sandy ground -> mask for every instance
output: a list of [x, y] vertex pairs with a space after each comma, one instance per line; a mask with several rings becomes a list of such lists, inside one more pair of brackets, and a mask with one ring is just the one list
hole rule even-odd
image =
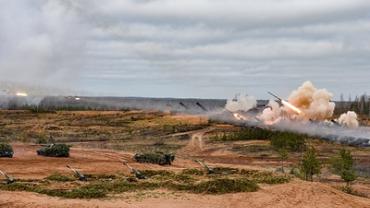
[[218, 195], [207, 195], [183, 194], [179, 197], [168, 195], [164, 197], [148, 197], [141, 200], [131, 200], [119, 198], [100, 200], [61, 199], [33, 193], [0, 191], [0, 207], [18, 207], [37, 208], [50, 207], [54, 208], [77, 207], [98, 207], [145, 208], [186, 208], [190, 207], [205, 208], [245, 208], [249, 207], [258, 208], [343, 208], [370, 208], [370, 199], [362, 198], [346, 194], [323, 184], [298, 181], [293, 181], [293, 183], [263, 187], [260, 191], [252, 193], [245, 193]]
[[[29, 208], [44, 207], [60, 208], [71, 207], [95, 207], [150, 208], [196, 208], [244, 208], [248, 207], [259, 208], [294, 208], [299, 207], [306, 208], [346, 208], [350, 207], [363, 208], [370, 208], [370, 199], [346, 194], [322, 183], [313, 183], [295, 180], [287, 184], [262, 186], [259, 191], [252, 193], [242, 193], [218, 195], [175, 193], [164, 191], [165, 195], [158, 195], [158, 190], [139, 199], [131, 193], [100, 199], [85, 200], [81, 199], [64, 199], [33, 193], [0, 191], [0, 207], [25, 207]], [[71, 173], [65, 166], [68, 164], [81, 170], [85, 173], [97, 174], [120, 173], [129, 173], [118, 159], [125, 159], [134, 167], [140, 169], [164, 169], [178, 170], [182, 168], [197, 167], [200, 165], [185, 156], [190, 153], [204, 156], [208, 155], [216, 161], [218, 165], [226, 165], [236, 167], [247, 167], [249, 159], [244, 159], [223, 151], [207, 151], [203, 146], [202, 136], [203, 132], [195, 132], [189, 143], [182, 151], [182, 157], [176, 159], [173, 166], [166, 167], [150, 164], [139, 164], [132, 161], [132, 154], [107, 150], [72, 148], [70, 158], [53, 158], [37, 156], [35, 151], [40, 147], [21, 144], [13, 144], [16, 153], [13, 159], [0, 158], [0, 167], [16, 178], [29, 179], [38, 179], [46, 177], [56, 171], [64, 173]]]
[[122, 164], [121, 159], [126, 160], [133, 167], [139, 169], [165, 169], [178, 170], [185, 168], [197, 166], [197, 163], [191, 160], [182, 158], [177, 158], [172, 166], [167, 166], [165, 167], [153, 164], [143, 164], [134, 162], [132, 159], [133, 154], [109, 150], [94, 149], [72, 148], [71, 149], [69, 158], [60, 158], [44, 157], [36, 155], [36, 151], [41, 146], [37, 145], [12, 144], [15, 153], [13, 158], [0, 158], [0, 169], [17, 178], [26, 179], [42, 179], [52, 174], [53, 172], [68, 173], [72, 174], [70, 170], [65, 165], [69, 165], [86, 173], [95, 174], [106, 174], [123, 173], [128, 174], [129, 170], [124, 166]]

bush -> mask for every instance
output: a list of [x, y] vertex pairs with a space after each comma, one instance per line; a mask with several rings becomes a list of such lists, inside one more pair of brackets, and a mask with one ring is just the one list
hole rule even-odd
[[165, 177], [168, 177], [174, 175], [174, 173], [169, 171], [163, 170], [143, 170], [139, 171], [146, 177], [149, 178], [157, 175]]
[[[142, 171], [149, 180], [138, 180], [133, 177], [125, 177], [105, 175], [95, 175], [90, 176], [91, 180], [86, 183], [74, 183], [69, 182], [67, 186], [59, 184], [57, 189], [55, 186], [48, 186], [52, 182], [43, 180], [37, 181], [34, 180], [30, 181], [17, 182], [10, 184], [0, 184], [0, 190], [33, 192], [53, 196], [68, 198], [99, 198], [119, 193], [130, 192], [134, 192], [146, 190], [164, 189], [176, 191], [184, 191], [192, 193], [218, 194], [242, 192], [250, 192], [259, 190], [258, 183], [274, 184], [285, 183], [289, 181], [290, 177], [275, 175], [271, 172], [254, 170], [243, 170], [228, 168], [218, 168], [220, 172], [230, 171], [231, 177], [228, 178], [224, 175], [216, 174], [208, 176], [204, 176], [202, 172], [196, 169], [186, 169], [179, 173], [163, 170], [144, 170]], [[74, 179], [55, 173], [46, 178], [47, 180], [62, 181], [68, 181]]]
[[281, 169], [283, 173], [285, 172], [284, 169], [284, 161], [287, 160], [289, 155], [288, 156], [288, 151], [284, 148], [280, 149], [278, 151], [281, 162]]
[[213, 137], [210, 138], [217, 141], [229, 141], [248, 140], [252, 140], [259, 139], [257, 140], [269, 139], [271, 136], [273, 132], [272, 131], [257, 127], [246, 127], [244, 128], [243, 128], [239, 131], [228, 133], [224, 133], [221, 135], [217, 135]]
[[37, 150], [37, 154], [39, 155], [53, 157], [69, 157], [69, 153], [70, 149], [68, 145], [64, 144], [52, 144], [45, 147], [40, 148], [42, 149]]
[[101, 190], [105, 192], [105, 193], [109, 192], [116, 193], [120, 193], [133, 191], [140, 190], [152, 190], [160, 187], [160, 183], [148, 182], [130, 182], [126, 180], [116, 180], [118, 181], [106, 182], [107, 181], [102, 182], [98, 182], [87, 185], [80, 188], [82, 189]]
[[313, 175], [321, 173], [320, 172], [321, 166], [320, 162], [317, 158], [315, 149], [312, 147], [308, 149], [307, 150], [303, 156], [300, 166], [300, 169], [301, 171], [304, 175], [305, 180], [309, 180], [312, 181], [313, 179]]
[[48, 189], [35, 189], [34, 191], [41, 194], [45, 194], [50, 196], [54, 196], [68, 198], [82, 198], [86, 199], [97, 198], [101, 198], [106, 196], [106, 192], [103, 190], [93, 188], [89, 188], [81, 187], [82, 188], [78, 188], [70, 190]]
[[46, 144], [48, 142], [46, 138], [44, 137], [38, 137], [36, 141], [37, 144]]
[[215, 167], [213, 168], [212, 169], [212, 173], [215, 174], [228, 175], [232, 174], [236, 174], [240, 171], [239, 170], [235, 168], [223, 167]]
[[7, 157], [12, 158], [14, 153], [12, 146], [8, 144], [4, 143], [0, 143], [0, 157]]
[[266, 129], [261, 128], [257, 127], [244, 127], [240, 131], [220, 134], [210, 137], [211, 140], [220, 141], [227, 141], [250, 140], [263, 140], [263, 139], [271, 141], [271, 145], [276, 149], [286, 149], [292, 151], [300, 151], [305, 149], [305, 140], [307, 137], [307, 135], [290, 132], [283, 132]]
[[305, 149], [305, 135], [302, 135], [290, 132], [275, 132], [271, 137], [271, 144], [274, 148], [278, 150], [280, 149], [284, 149], [292, 151], [301, 151]]
[[366, 194], [359, 192], [355, 190], [350, 186], [346, 185], [347, 186], [340, 187], [341, 190], [346, 193], [349, 194], [361, 197], [367, 197]]
[[255, 181], [258, 183], [269, 184], [277, 184], [286, 183], [290, 181], [290, 177], [284, 176], [279, 176], [275, 175], [271, 172], [266, 171], [262, 171], [252, 170], [242, 169], [240, 172], [240, 174], [247, 178], [247, 179]]
[[204, 175], [204, 172], [200, 170], [196, 169], [184, 169], [182, 172], [182, 174], [193, 175], [201, 176]]
[[154, 153], [149, 153], [135, 154], [134, 156], [134, 160], [140, 163], [152, 163], [162, 165], [171, 165], [175, 158], [175, 155], [167, 153], [168, 154], [161, 152], [152, 152]]
[[252, 181], [245, 179], [234, 179], [221, 178], [217, 179], [211, 180], [201, 182], [196, 184], [173, 184], [172, 187], [173, 188], [177, 190], [181, 190], [188, 191], [195, 193], [219, 194], [229, 193], [246, 192], [252, 192], [257, 191], [259, 187], [258, 186], [254, 181]]
[[302, 173], [299, 167], [295, 167], [291, 168], [291, 169], [289, 173], [290, 173], [290, 174], [295, 176], [296, 177], [304, 180], [305, 178], [304, 174]]
[[13, 191], [26, 191], [30, 192], [34, 191], [34, 190], [36, 186], [37, 185], [24, 183], [16, 182], [14, 183], [6, 184], [2, 184], [1, 187], [2, 190]]
[[67, 182], [68, 181], [74, 181], [74, 179], [70, 177], [63, 175], [62, 175], [59, 173], [53, 173], [53, 174], [45, 178], [45, 179], [53, 181]]
[[355, 172], [353, 166], [353, 159], [350, 150], [341, 149], [338, 156], [332, 159], [331, 164], [332, 162], [332, 167], [336, 173], [340, 175], [343, 180], [347, 183], [347, 186], [349, 186], [352, 181], [356, 180], [356, 177]]

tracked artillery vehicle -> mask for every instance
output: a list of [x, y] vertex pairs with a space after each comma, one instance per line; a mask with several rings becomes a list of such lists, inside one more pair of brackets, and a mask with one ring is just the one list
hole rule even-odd
[[15, 179], [4, 172], [0, 170], [0, 174], [4, 176], [7, 184], [10, 184], [15, 182]]
[[14, 152], [11, 145], [4, 143], [0, 143], [0, 157], [7, 157], [12, 158], [14, 153]]
[[211, 167], [210, 167], [203, 162], [204, 161], [198, 160], [194, 160], [198, 163], [206, 170], [207, 174], [214, 174], [215, 172], [215, 170]]
[[84, 175], [79, 171], [73, 168], [68, 165], [66, 167], [70, 169], [70, 170], [74, 172], [75, 177], [79, 179], [81, 181], [87, 181], [87, 179], [85, 175]]
[[134, 155], [134, 159], [136, 162], [143, 163], [150, 163], [162, 165], [171, 165], [175, 158], [175, 155], [171, 153], [155, 152], [150, 152], [148, 153], [138, 153]]
[[132, 174], [134, 174], [134, 176], [138, 179], [146, 179], [146, 176], [140, 172], [141, 171], [135, 169], [129, 165], [126, 161], [123, 160], [122, 162], [123, 164], [124, 165], [129, 169]]
[[38, 150], [37, 149], [37, 154], [42, 156], [55, 157], [69, 157], [69, 153], [70, 149], [68, 145], [64, 144], [49, 144], [51, 145], [47, 145]]

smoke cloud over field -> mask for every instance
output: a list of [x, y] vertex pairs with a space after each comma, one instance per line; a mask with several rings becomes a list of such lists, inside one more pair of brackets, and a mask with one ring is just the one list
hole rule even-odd
[[262, 114], [258, 116], [259, 117], [257, 118], [266, 123], [271, 124], [278, 122], [281, 118], [281, 109], [279, 105], [276, 101], [272, 100], [270, 100], [267, 106], [269, 106], [263, 110]]
[[351, 128], [357, 128], [359, 125], [359, 123], [357, 119], [357, 115], [356, 113], [352, 111], [349, 111], [346, 113], [341, 114], [339, 118], [338, 119], [338, 123], [342, 125], [343, 126]]
[[13, 88], [22, 88], [25, 86], [30, 86], [34, 88], [63, 88], [67, 86], [71, 87], [76, 78], [78, 79], [79, 70], [84, 59], [85, 49], [85, 34], [84, 30], [85, 26], [79, 17], [72, 1], [30, 1], [21, 0], [17, 1], [0, 1], [0, 40], [1, 44], [0, 51], [0, 83], [7, 83], [1, 85], [11, 85], [11, 89], [0, 89], [3, 90], [13, 90]]
[[268, 123], [274, 122], [278, 117], [285, 117], [290, 119], [299, 120], [324, 121], [322, 120], [330, 119], [333, 115], [335, 107], [335, 103], [331, 101], [333, 95], [325, 89], [317, 89], [310, 81], [306, 81], [297, 89], [292, 92], [289, 97], [288, 101], [282, 100], [280, 101], [283, 106], [280, 107], [272, 102], [269, 103], [269, 107], [265, 109], [259, 117], [264, 121]]
[[255, 107], [256, 107], [257, 103], [257, 101], [255, 97], [247, 95], [241, 95], [239, 94], [235, 96], [235, 98], [227, 100], [227, 102], [225, 108], [229, 111], [231, 112], [244, 111], [246, 112]]
[[[332, 117], [335, 107], [335, 103], [330, 101], [333, 97], [332, 93], [329, 92], [325, 89], [317, 89], [310, 81], [306, 81], [297, 89], [293, 91], [290, 95], [288, 99], [289, 103], [300, 109], [303, 112], [297, 116], [303, 119], [308, 119], [318, 121], [327, 119]], [[284, 110], [287, 111], [291, 111], [290, 109], [285, 107]]]
[[[299, 87], [291, 93], [287, 101], [281, 98], [278, 98], [278, 102], [271, 100], [269, 102], [260, 114], [255, 116], [259, 122], [254, 122], [257, 120], [251, 120], [250, 117], [245, 117], [238, 113], [234, 113], [233, 115], [236, 120], [245, 122], [246, 125], [255, 125], [285, 131], [292, 131], [320, 137], [326, 139], [347, 143], [361, 145], [370, 145], [370, 129], [365, 127], [359, 127], [359, 123], [357, 119], [357, 114], [352, 111], [342, 114], [336, 121], [332, 121], [335, 107], [335, 103], [331, 101], [333, 95], [325, 89], [317, 89], [310, 81], [306, 81]], [[248, 110], [243, 111], [247, 112]]]

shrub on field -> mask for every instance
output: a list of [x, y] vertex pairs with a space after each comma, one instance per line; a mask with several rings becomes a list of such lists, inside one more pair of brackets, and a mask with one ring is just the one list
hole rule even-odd
[[316, 155], [316, 150], [312, 147], [310, 148], [308, 148], [304, 154], [302, 159], [300, 163], [300, 170], [304, 175], [305, 180], [308, 180], [313, 181], [313, 175], [319, 174], [321, 170], [321, 164]]
[[182, 174], [193, 175], [200, 176], [204, 175], [204, 172], [200, 170], [196, 169], [184, 169], [182, 172]]
[[304, 150], [305, 146], [305, 140], [307, 139], [307, 135], [290, 132], [283, 132], [266, 129], [261, 128], [257, 127], [246, 127], [234, 132], [226, 132], [219, 134], [210, 137], [211, 140], [220, 141], [228, 141], [251, 140], [270, 140], [272, 146], [276, 149], [286, 149], [290, 151], [300, 151]]
[[172, 184], [172, 188], [176, 190], [180, 190], [189, 191], [195, 193], [220, 194], [230, 193], [245, 192], [252, 192], [257, 191], [259, 187], [256, 183], [256, 182], [246, 179], [233, 179], [223, 178], [219, 178], [217, 179], [209, 180], [194, 184]]
[[277, 184], [286, 183], [290, 181], [290, 177], [286, 176], [275, 175], [271, 172], [266, 171], [262, 171], [252, 170], [242, 169], [240, 172], [240, 174], [247, 178], [247, 179], [255, 181], [258, 183], [271, 184]]
[[243, 128], [238, 131], [227, 133], [219, 134], [215, 136], [211, 137], [211, 139], [221, 141], [230, 141], [247, 140], [264, 139], [268, 139], [271, 137], [272, 131], [256, 127], [245, 127], [247, 128]]
[[351, 182], [355, 180], [356, 180], [356, 176], [355, 171], [353, 167], [354, 161], [350, 150], [343, 149], [342, 148], [337, 156], [331, 159], [331, 163], [332, 167], [336, 173], [340, 175], [342, 179], [346, 182], [346, 186], [349, 187]]
[[47, 177], [45, 179], [53, 181], [67, 182], [68, 181], [74, 181], [74, 179], [70, 177], [64, 175], [60, 175], [62, 174], [55, 172], [57, 173], [52, 173], [54, 174], [50, 175]]
[[271, 137], [271, 144], [274, 148], [278, 150], [280, 149], [284, 149], [292, 151], [301, 151], [305, 149], [305, 142], [306, 136], [304, 135], [299, 134], [290, 132], [274, 132]]

